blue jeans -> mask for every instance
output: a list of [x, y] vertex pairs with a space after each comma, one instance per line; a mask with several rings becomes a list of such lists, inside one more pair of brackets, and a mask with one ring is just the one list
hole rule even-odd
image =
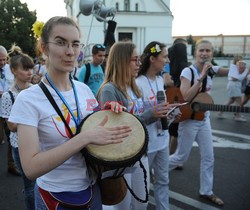
[[32, 181], [28, 179], [25, 175], [21, 165], [19, 153], [18, 148], [16, 148], [12, 147], [12, 155], [15, 163], [17, 167], [21, 174], [23, 180], [24, 188], [24, 196], [26, 208], [29, 210], [33, 210], [35, 209], [34, 200], [34, 189], [35, 181]]
[[[93, 187], [93, 193], [91, 202], [90, 207], [91, 205], [90, 210], [102, 210], [102, 204], [100, 192], [99, 186], [96, 183]], [[38, 187], [36, 183], [35, 186], [35, 209], [38, 210], [47, 210], [46, 206], [45, 205], [38, 189]], [[85, 209], [80, 209], [83, 210], [88, 210], [88, 208], [83, 208]]]

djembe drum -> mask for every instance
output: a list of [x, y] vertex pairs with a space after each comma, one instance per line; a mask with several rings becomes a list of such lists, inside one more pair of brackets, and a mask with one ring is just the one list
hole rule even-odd
[[[112, 111], [108, 110], [102, 110], [104, 111], [95, 112], [84, 119], [81, 125], [81, 132], [87, 130], [92, 129], [99, 125], [100, 123], [107, 114], [108, 120], [105, 126], [108, 127], [123, 125], [129, 125], [132, 130], [131, 134], [123, 140], [123, 142], [117, 144], [99, 145], [90, 144], [85, 147], [82, 151], [85, 157], [87, 165], [91, 167], [97, 174], [100, 185], [102, 197], [103, 204], [108, 205], [113, 205], [119, 202], [125, 197], [128, 185], [124, 181], [123, 174], [127, 167], [131, 167], [138, 161], [140, 161], [141, 157], [146, 153], [148, 142], [148, 135], [147, 131], [145, 127], [136, 116], [126, 112], [124, 112], [117, 114]], [[101, 179], [102, 173], [111, 172], [108, 178]], [[146, 174], [143, 179], [146, 179]], [[112, 195], [109, 193], [112, 192]]]

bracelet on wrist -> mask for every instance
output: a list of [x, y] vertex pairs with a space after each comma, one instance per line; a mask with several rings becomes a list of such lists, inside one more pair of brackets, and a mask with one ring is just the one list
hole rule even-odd
[[196, 80], [200, 83], [202, 83], [202, 79], [200, 78], [199, 78]]

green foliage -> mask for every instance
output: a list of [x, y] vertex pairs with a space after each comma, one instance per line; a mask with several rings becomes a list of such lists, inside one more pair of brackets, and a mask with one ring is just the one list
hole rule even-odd
[[33, 57], [35, 56], [35, 45], [36, 41], [33, 35], [32, 28], [33, 23], [37, 20], [36, 11], [31, 12], [28, 8], [26, 3], [22, 4], [19, 0], [0, 0], [0, 12], [1, 16], [0, 23], [0, 45], [2, 45], [8, 50], [14, 42], [26, 53]]
[[194, 55], [194, 53], [196, 42], [193, 38], [192, 35], [189, 35], [186, 39], [188, 44], [192, 45], [192, 50], [191, 54]]

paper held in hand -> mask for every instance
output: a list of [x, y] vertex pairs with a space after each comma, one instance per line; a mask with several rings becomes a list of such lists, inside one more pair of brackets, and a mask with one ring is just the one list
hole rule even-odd
[[179, 115], [180, 111], [179, 107], [183, 106], [184, 105], [188, 104], [188, 102], [184, 102], [184, 103], [177, 104], [177, 105], [173, 107], [170, 111], [167, 112], [166, 116], [169, 116], [171, 114], [172, 116], [170, 120], [168, 122], [168, 126], [170, 126], [174, 120], [175, 120], [178, 115]]

